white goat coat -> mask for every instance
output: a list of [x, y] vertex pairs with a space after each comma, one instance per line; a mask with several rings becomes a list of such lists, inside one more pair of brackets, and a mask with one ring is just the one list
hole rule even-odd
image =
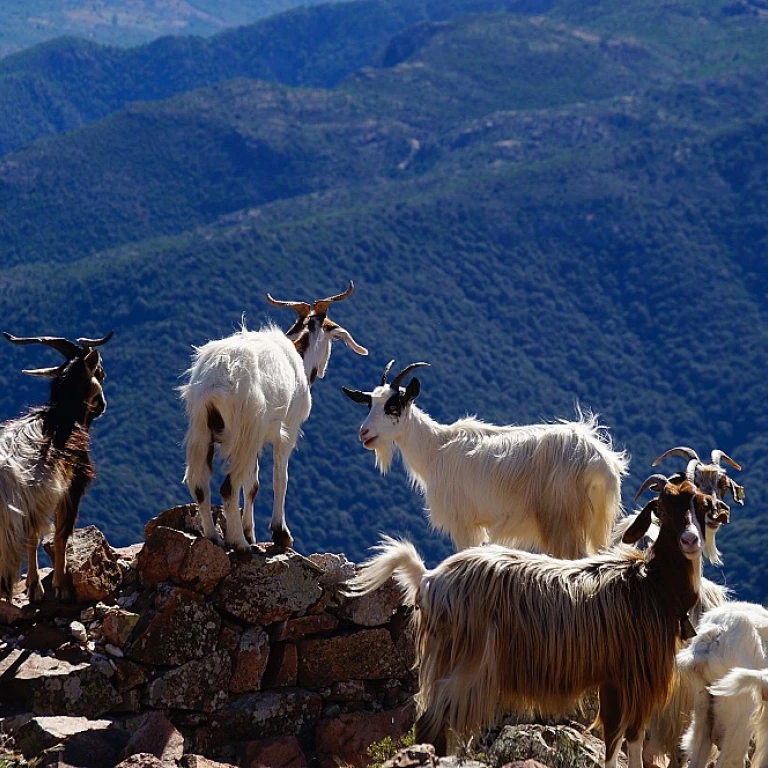
[[40, 447], [48, 442], [43, 433], [42, 419], [34, 411], [19, 418], [0, 425], [0, 582], [6, 585], [13, 584], [18, 579], [24, 553], [31, 530], [41, 536], [50, 529], [52, 514], [68, 490], [68, 479], [58, 462], [47, 461], [41, 455]]
[[760, 692], [742, 678], [732, 679], [729, 685], [721, 688], [718, 696], [712, 697], [707, 689], [717, 690], [716, 686], [736, 668], [762, 670], [768, 667], [768, 610], [759, 605], [745, 602], [730, 602], [706, 612], [699, 622], [697, 634], [688, 647], [678, 653], [678, 664], [681, 672], [690, 685], [694, 699], [693, 720], [683, 739], [683, 748], [689, 756], [691, 768], [704, 767], [709, 761], [713, 743], [721, 749], [716, 766], [743, 766], [752, 732], [756, 732], [756, 749], [753, 766], [768, 767], [768, 713], [762, 704]]
[[[182, 387], [190, 424], [187, 440], [190, 450], [187, 483], [196, 484], [195, 468], [205, 463], [210, 442], [207, 421], [209, 407], [214, 406], [223, 418], [225, 429], [219, 436], [221, 456], [229, 462], [229, 470], [234, 478], [246, 478], [252, 475], [258, 458], [265, 444], [282, 444], [290, 450], [297, 441], [301, 425], [311, 411], [311, 395], [302, 360], [292, 343], [279, 328], [270, 327], [259, 331], [242, 330], [230, 337], [209, 342], [196, 350], [189, 372], [189, 383]], [[208, 483], [206, 475], [198, 480]], [[203, 452], [195, 456], [195, 450]]]
[[[485, 540], [538, 551], [558, 557], [575, 558], [596, 553], [610, 542], [610, 532], [621, 509], [620, 484], [628, 466], [625, 455], [612, 450], [609, 438], [601, 434], [595, 418], [586, 418], [580, 421], [522, 426], [495, 426], [469, 417], [448, 425], [441, 425], [413, 404], [403, 416], [396, 442], [403, 456], [411, 481], [424, 492], [432, 526], [449, 533], [459, 549], [482, 544]], [[384, 471], [389, 457], [377, 447], [377, 458]]]

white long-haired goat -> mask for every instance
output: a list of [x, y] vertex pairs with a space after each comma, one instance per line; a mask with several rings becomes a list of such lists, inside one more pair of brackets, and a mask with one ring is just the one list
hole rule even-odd
[[412, 370], [427, 363], [410, 363], [387, 385], [390, 361], [378, 387], [370, 392], [342, 388], [350, 399], [368, 405], [370, 411], [358, 434], [365, 448], [375, 451], [377, 466], [386, 474], [397, 446], [413, 484], [419, 487], [426, 497], [431, 525], [450, 534], [458, 550], [486, 542], [504, 543], [569, 559], [597, 552], [609, 543], [610, 532], [621, 509], [620, 486], [629, 464], [624, 453], [612, 450], [611, 442], [592, 415], [579, 421], [523, 426], [496, 426], [468, 417], [449, 425], [439, 424], [413, 403], [420, 391], [420, 381], [414, 376], [404, 389], [401, 385]]
[[[451, 732], [462, 739], [496, 722], [508, 712], [531, 710], [553, 714], [566, 713], [588, 689], [598, 688], [606, 752], [605, 768], [615, 768], [622, 737], [628, 739], [629, 768], [640, 768], [643, 733], [654, 709], [666, 701], [674, 675], [675, 653], [689, 610], [697, 603], [704, 520], [713, 502], [687, 481], [677, 486], [656, 474], [642, 485], [661, 491], [656, 507], [661, 529], [655, 542], [644, 554], [627, 546], [575, 561], [558, 559], [495, 545], [469, 548], [451, 556], [429, 571], [411, 544], [386, 538], [374, 556], [347, 585], [348, 594], [370, 593], [394, 575], [409, 605], [414, 605], [418, 675], [416, 742], [432, 742], [439, 754], [445, 754]], [[623, 535], [629, 544], [639, 539], [652, 522], [649, 506]]]
[[[355, 287], [351, 280], [347, 290], [340, 294], [316, 301], [313, 306], [303, 302], [276, 301], [267, 293], [267, 299], [275, 306], [292, 308], [299, 317], [286, 333], [273, 326], [250, 332], [243, 326], [240, 331], [224, 339], [212, 341], [196, 349], [187, 384], [181, 387], [189, 421], [186, 439], [186, 482], [198, 504], [204, 536], [222, 544], [212, 521], [210, 487], [215, 444], [219, 445], [220, 456], [228, 463], [227, 475], [220, 489], [225, 513], [227, 544], [241, 551], [248, 551], [254, 539], [253, 504], [258, 491], [258, 461], [264, 445], [271, 442], [274, 452], [274, 498], [271, 528], [273, 542], [280, 546], [292, 546], [293, 540], [285, 521], [285, 499], [288, 477], [288, 460], [311, 409], [310, 387], [318, 377], [323, 378], [330, 357], [332, 340], [341, 340], [357, 354], [366, 355], [368, 351], [356, 342], [348, 331], [326, 317], [331, 305], [348, 297]], [[241, 488], [245, 492], [242, 518], [240, 511]]]
[[706, 612], [700, 619], [697, 636], [677, 655], [680, 671], [691, 687], [694, 703], [692, 722], [683, 739], [683, 749], [690, 759], [690, 768], [703, 768], [709, 763], [714, 745], [718, 746], [717, 768], [743, 768], [751, 736], [755, 735], [756, 747], [752, 762], [753, 768], [768, 768], [768, 709], [764, 704], [768, 689], [764, 684], [768, 671], [768, 611], [760, 605], [745, 602], [732, 602]]

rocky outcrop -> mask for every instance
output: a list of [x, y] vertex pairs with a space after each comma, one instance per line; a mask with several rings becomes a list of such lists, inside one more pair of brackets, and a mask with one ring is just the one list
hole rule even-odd
[[[393, 585], [365, 598], [346, 599], [338, 588], [355, 567], [339, 554], [305, 557], [293, 551], [258, 544], [249, 556], [229, 554], [201, 536], [194, 504], [168, 510], [147, 524], [144, 546], [113, 550], [96, 528], [78, 529], [70, 541], [72, 584], [78, 603], [60, 603], [50, 599], [39, 605], [28, 605], [20, 587], [13, 603], [0, 602], [0, 706], [4, 715], [1, 727], [27, 756], [84, 765], [98, 753], [98, 765], [200, 766], [220, 764], [301, 766], [318, 759], [331, 766], [362, 747], [366, 738], [400, 737], [412, 724], [411, 700], [415, 682], [410, 668], [406, 616]], [[350, 723], [368, 724], [354, 741]], [[92, 744], [91, 758], [79, 757], [85, 743]]]
[[[254, 547], [250, 556], [230, 554], [202, 538], [194, 504], [171, 508], [147, 524], [145, 544], [114, 550], [94, 527], [77, 530], [69, 542], [73, 592], [79, 601], [65, 604], [49, 598], [39, 605], [28, 605], [20, 584], [13, 602], [0, 601], [0, 738], [37, 765], [184, 768], [225, 768], [234, 764], [248, 768], [357, 767], [383, 760], [382, 750], [408, 732], [413, 722], [414, 654], [408, 614], [392, 581], [370, 596], [347, 598], [340, 586], [356, 569], [342, 554], [303, 555], [267, 544]], [[510, 763], [526, 768], [591, 768], [599, 763], [603, 746], [578, 723], [529, 725], [514, 721], [483, 747], [485, 763], [463, 756], [462, 768], [499, 768]], [[413, 747], [394, 756], [388, 766], [454, 766], [457, 758], [436, 758], [429, 747]]]

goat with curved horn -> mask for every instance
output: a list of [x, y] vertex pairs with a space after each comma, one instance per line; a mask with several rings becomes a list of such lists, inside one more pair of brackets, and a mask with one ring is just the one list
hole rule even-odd
[[635, 496], [635, 500], [636, 502], [645, 490], [650, 489], [659, 494], [668, 481], [668, 478], [662, 474], [658, 473], [650, 476], [642, 483]]
[[10, 342], [14, 344], [21, 345], [41, 344], [53, 348], [69, 359], [82, 355], [83, 349], [75, 343], [61, 337], [37, 336], [39, 337], [17, 337], [3, 331], [3, 336]]
[[87, 351], [93, 348], [101, 346], [108, 342], [114, 335], [114, 329], [104, 336], [98, 339], [95, 339], [84, 337], [77, 338], [77, 342]]
[[[293, 539], [285, 520], [285, 502], [288, 480], [288, 461], [301, 433], [301, 425], [309, 416], [312, 403], [310, 389], [318, 378], [323, 378], [330, 358], [333, 341], [343, 341], [355, 354], [368, 355], [367, 349], [356, 342], [348, 331], [324, 315], [331, 303], [347, 298], [354, 288], [351, 280], [346, 291], [314, 303], [276, 300], [267, 292], [267, 300], [274, 306], [291, 308], [299, 315], [286, 333], [272, 326], [251, 332], [243, 325], [240, 331], [227, 338], [211, 341], [197, 349], [189, 372], [189, 382], [180, 388], [186, 403], [189, 425], [186, 437], [186, 483], [198, 504], [204, 536], [218, 543], [222, 543], [213, 523], [210, 486], [215, 445], [219, 446], [220, 457], [228, 464], [228, 472], [220, 490], [226, 519], [226, 544], [245, 552], [256, 542], [253, 513], [254, 502], [259, 488], [259, 457], [267, 442], [273, 445], [273, 508], [270, 526], [273, 542], [281, 547], [292, 546]], [[242, 514], [240, 504], [241, 493], [243, 497]]]
[[[102, 385], [105, 376], [99, 351], [78, 345], [62, 337], [17, 337], [4, 332], [6, 340], [18, 345], [41, 344], [59, 351], [67, 360], [54, 367], [22, 371], [27, 374], [53, 378], [48, 404], [30, 410], [18, 418], [0, 425], [0, 531], [0, 597], [9, 597], [19, 575], [24, 552], [28, 563], [26, 584], [30, 600], [40, 600], [44, 593], [38, 571], [37, 549], [40, 538], [49, 528], [53, 515], [55, 527], [53, 546], [53, 586], [57, 597], [69, 597], [70, 588], [67, 582], [66, 547], [75, 525], [81, 498], [96, 474], [89, 450], [89, 429], [92, 421], [102, 415], [107, 407]], [[111, 339], [112, 332], [101, 339], [91, 340], [100, 345]]]
[[314, 312], [319, 315], [323, 315], [327, 314], [332, 304], [344, 300], [350, 296], [354, 289], [354, 282], [350, 279], [347, 289], [341, 293], [314, 302]]
[[690, 460], [695, 459], [696, 461], [700, 461], [698, 454], [691, 448], [684, 446], [677, 446], [665, 452], [654, 461], [652, 462], [652, 466], [655, 467], [659, 465], [664, 459], [670, 456], [680, 456]]
[[391, 389], [398, 389], [407, 376], [414, 370], [420, 367], [429, 367], [431, 364], [424, 362], [415, 362], [408, 365], [398, 373], [392, 381], [390, 385]]
[[711, 452], [711, 463], [720, 467], [721, 460], [736, 470], [741, 471], [742, 467], [721, 450], [715, 449]]
[[418, 368], [429, 365], [423, 362], [410, 363], [388, 385], [387, 379], [394, 361], [389, 361], [379, 384], [371, 391], [342, 388], [348, 398], [370, 409], [357, 434], [365, 449], [375, 452], [376, 466], [385, 474], [398, 450], [414, 484], [424, 494], [432, 527], [447, 532], [459, 550], [487, 542], [534, 548], [558, 557], [578, 558], [606, 547], [615, 521], [621, 509], [620, 482], [628, 465], [624, 453], [614, 451], [611, 442], [595, 417], [579, 413], [578, 421], [520, 426], [497, 426], [467, 416], [449, 424], [440, 424], [415, 404], [422, 385], [416, 376], [407, 377]]

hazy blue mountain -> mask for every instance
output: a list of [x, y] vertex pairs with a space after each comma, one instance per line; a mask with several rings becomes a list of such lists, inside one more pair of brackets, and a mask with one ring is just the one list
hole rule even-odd
[[[333, 315], [372, 351], [367, 359], [337, 348], [325, 379], [315, 384], [313, 411], [290, 467], [287, 516], [300, 551], [343, 551], [359, 559], [382, 532], [409, 534], [432, 560], [450, 551], [449, 542], [428, 530], [418, 497], [398, 464], [383, 478], [356, 438], [365, 410], [346, 400], [339, 385], [372, 389], [387, 361], [428, 360], [433, 366], [421, 372], [421, 406], [443, 422], [471, 413], [502, 424], [574, 417], [577, 405], [596, 411], [633, 460], [624, 495], [627, 508], [654, 458], [672, 445], [689, 444], [704, 455], [719, 447], [743, 464], [747, 500], [719, 536], [727, 566], [715, 575], [747, 598], [765, 600], [768, 586], [760, 565], [768, 530], [759, 508], [768, 485], [766, 295], [768, 77], [756, 51], [766, 42], [768, 27], [748, 7], [738, 16], [711, 2], [681, 7], [635, 0], [624, 5], [558, 3], [541, 15], [482, 8], [479, 2], [445, 4], [439, 18], [426, 3], [413, 5], [413, 19], [396, 22], [363, 58], [358, 45], [340, 22], [315, 55], [337, 74], [320, 83], [285, 76], [182, 86], [173, 98], [109, 108], [107, 116], [85, 127], [32, 143], [0, 160], [0, 316], [11, 333], [97, 334], [117, 330], [104, 352], [109, 409], [93, 430], [99, 477], [83, 508], [83, 521], [102, 525], [113, 544], [136, 540], [147, 518], [189, 497], [182, 481], [184, 417], [177, 391], [193, 345], [233, 332], [245, 311], [250, 328], [271, 319], [286, 328], [293, 317], [267, 305], [263, 294], [308, 300], [341, 290], [352, 277], [358, 288]], [[0, 414], [9, 416], [45, 396], [45, 387], [18, 372], [55, 358], [54, 352], [0, 346]], [[267, 460], [256, 512], [257, 532], [265, 538], [272, 500]], [[355, 30], [381, 25], [381, 3], [354, 3]], [[286, 71], [309, 72], [299, 46], [285, 55]], [[691, 34], [677, 47], [659, 25], [679, 32], [688, 20]], [[339, 9], [301, 11], [307, 20]], [[98, 56], [82, 71], [95, 78]]]

